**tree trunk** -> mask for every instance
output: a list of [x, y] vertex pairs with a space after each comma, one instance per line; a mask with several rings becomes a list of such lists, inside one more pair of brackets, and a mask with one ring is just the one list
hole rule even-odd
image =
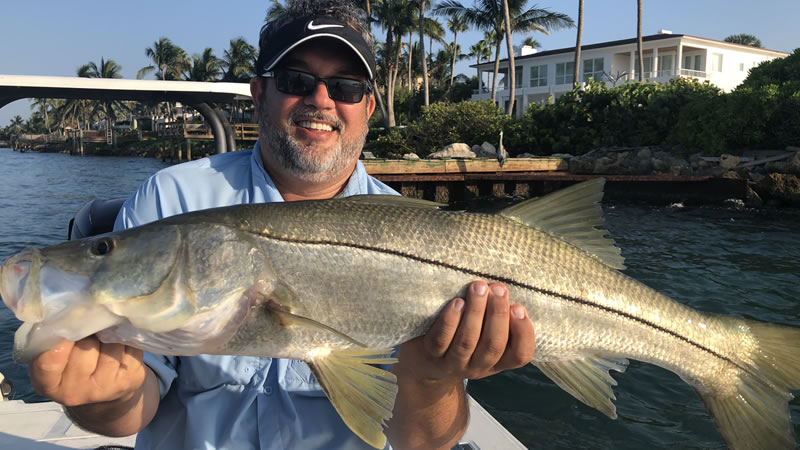
[[507, 107], [507, 114], [513, 118], [513, 109], [515, 98], [515, 88], [516, 84], [515, 69], [515, 59], [513, 49], [511, 25], [508, 0], [503, 0], [504, 18], [507, 44], [509, 71], [509, 75], [507, 79], [509, 79], [510, 87], [509, 101]]
[[498, 38], [496, 45], [496, 55], [493, 74], [492, 85], [492, 92], [491, 99], [496, 102], [497, 94], [498, 80], [499, 68], [499, 64], [501, 48], [502, 38]]
[[412, 52], [413, 46], [413, 32], [409, 31], [409, 35], [408, 66], [408, 85], [409, 91], [413, 94], [414, 90], [412, 76], [412, 60], [413, 50]]
[[427, 62], [425, 57], [424, 40], [424, 12], [426, 0], [420, 1], [419, 14], [419, 38], [420, 54], [422, 65], [424, 92], [424, 105], [429, 107], [429, 86]]
[[643, 82], [643, 75], [644, 67], [642, 49], [643, 44], [642, 39], [642, 0], [637, 0], [637, 50], [639, 62], [638, 63], [638, 81]]
[[450, 81], [449, 85], [451, 89], [454, 81], [454, 74], [456, 59], [458, 52], [458, 48], [457, 39], [458, 31], [454, 31], [453, 53], [452, 64], [451, 62]]
[[385, 122], [389, 128], [396, 126], [394, 111], [394, 86], [396, 67], [394, 65], [392, 55], [394, 39], [394, 30], [390, 26], [387, 30], [386, 46], [388, 58], [387, 59], [386, 94], [386, 102], [387, 116]]
[[584, 4], [584, 0], [579, 0], [579, 6], [578, 19], [577, 30], [576, 45], [574, 67], [574, 75], [573, 82], [574, 86], [579, 85], [579, 80], [581, 57], [581, 47], [583, 24]]

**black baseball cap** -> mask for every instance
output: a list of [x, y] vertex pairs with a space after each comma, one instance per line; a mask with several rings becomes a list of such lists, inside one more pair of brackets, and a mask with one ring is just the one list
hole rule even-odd
[[261, 69], [261, 74], [273, 70], [282, 58], [298, 46], [313, 39], [320, 38], [330, 38], [337, 39], [352, 49], [363, 63], [370, 80], [374, 79], [376, 71], [374, 56], [369, 46], [360, 33], [345, 23], [332, 18], [324, 17], [302, 17], [286, 24], [278, 30], [263, 49], [267, 61]]

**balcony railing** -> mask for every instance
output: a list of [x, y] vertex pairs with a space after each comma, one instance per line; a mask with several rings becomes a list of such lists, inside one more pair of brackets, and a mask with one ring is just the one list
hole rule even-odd
[[680, 69], [680, 73], [682, 76], [686, 76], [698, 78], [707, 78], [707, 76], [706, 72], [702, 71], [693, 70], [687, 69]]

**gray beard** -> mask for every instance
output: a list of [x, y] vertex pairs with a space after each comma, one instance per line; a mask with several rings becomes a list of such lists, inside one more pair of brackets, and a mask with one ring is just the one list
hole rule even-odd
[[[363, 148], [368, 130], [366, 125], [361, 134], [350, 140], [342, 138], [345, 130], [344, 124], [336, 118], [328, 116], [319, 111], [313, 110], [298, 110], [292, 113], [286, 122], [279, 126], [271, 122], [269, 115], [265, 110], [264, 106], [266, 102], [262, 101], [259, 110], [259, 135], [262, 145], [266, 145], [283, 169], [297, 178], [310, 183], [323, 183], [340, 176], [342, 172], [348, 169], [358, 157]], [[323, 153], [316, 152], [301, 143], [289, 134], [288, 130], [295, 125], [295, 119], [301, 116], [328, 121], [334, 124], [339, 134], [335, 147]]]

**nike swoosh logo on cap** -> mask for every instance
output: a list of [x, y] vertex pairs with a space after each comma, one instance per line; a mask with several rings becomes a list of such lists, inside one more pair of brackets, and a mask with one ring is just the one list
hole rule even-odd
[[307, 27], [308, 29], [313, 31], [328, 28], [334, 28], [336, 27], [343, 28], [343, 25], [332, 24], [328, 24], [314, 25], [313, 19], [312, 21], [308, 23]]

